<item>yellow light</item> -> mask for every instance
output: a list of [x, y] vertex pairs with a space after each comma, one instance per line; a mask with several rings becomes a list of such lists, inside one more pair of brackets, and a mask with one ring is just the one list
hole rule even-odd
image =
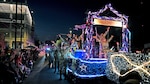
[[[141, 70], [149, 76], [150, 76], [150, 73], [145, 69], [143, 67], [149, 64], [150, 64], [150, 59], [149, 61], [144, 63], [140, 65], [133, 64], [132, 61], [131, 62], [129, 58], [126, 58], [128, 57], [123, 54], [114, 54], [110, 56], [110, 60], [112, 67], [113, 72], [120, 76], [124, 76], [131, 72], [139, 69], [140, 70]], [[119, 74], [121, 73], [117, 71], [116, 67], [113, 62], [113, 59], [116, 57], [120, 57], [125, 59], [130, 65], [136, 67], [132, 69], [123, 74]]]
[[120, 21], [107, 20], [101, 19], [96, 19], [95, 17], [94, 21], [94, 25], [100, 25], [111, 26], [122, 27], [122, 22]]

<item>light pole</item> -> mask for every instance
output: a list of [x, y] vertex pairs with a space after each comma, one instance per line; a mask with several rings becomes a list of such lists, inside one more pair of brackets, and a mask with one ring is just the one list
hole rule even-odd
[[18, 20], [17, 15], [17, 10], [18, 6], [17, 8], [18, 2], [18, 0], [16, 0], [16, 16], [15, 14], [16, 18], [15, 16], [16, 21], [15, 25], [16, 23], [15, 32], [15, 50], [16, 48], [17, 44], [16, 46], [17, 42], [16, 44], [17, 32], [17, 18]]
[[32, 9], [31, 13], [32, 19], [32, 23], [31, 34], [31, 38], [33, 42], [35, 42], [34, 31], [34, 18], [33, 17], [34, 11]]
[[21, 25], [20, 30], [21, 28], [20, 35], [20, 47], [22, 50], [22, 31], [23, 27], [22, 22], [23, 19], [22, 14], [22, 0], [20, 0], [21, 4]]

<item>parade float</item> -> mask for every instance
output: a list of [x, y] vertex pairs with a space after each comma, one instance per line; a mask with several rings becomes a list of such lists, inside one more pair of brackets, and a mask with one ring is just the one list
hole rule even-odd
[[[87, 17], [86, 24], [80, 25], [78, 25], [74, 26], [78, 29], [84, 30], [85, 32], [85, 42], [82, 43], [86, 45], [81, 49], [75, 51], [73, 56], [69, 62], [68, 68], [68, 72], [76, 76], [74, 77], [81, 78], [93, 78], [98, 77], [105, 76], [109, 79], [119, 84], [120, 78], [121, 77], [125, 77], [130, 73], [134, 71], [138, 72], [142, 79], [141, 83], [148, 84], [150, 81], [150, 56], [142, 54], [143, 53], [132, 53], [131, 48], [131, 33], [127, 27], [128, 27], [128, 16], [121, 14], [112, 7], [111, 4], [106, 4], [103, 8], [96, 12], [93, 12], [89, 11]], [[95, 25], [101, 25], [121, 28], [121, 35], [122, 33], [119, 51], [115, 52], [108, 52], [107, 54], [107, 58], [99, 58], [95, 56], [94, 57], [93, 49], [95, 48], [94, 45], [93, 35], [95, 31], [94, 32]], [[109, 12], [113, 13], [113, 16], [109, 16], [104, 15], [104, 12]], [[98, 49], [101, 49], [101, 45], [100, 44]], [[121, 71], [126, 71], [123, 73], [121, 73]], [[112, 17], [114, 16], [115, 15], [115, 17]], [[87, 57], [88, 55], [88, 59]]]

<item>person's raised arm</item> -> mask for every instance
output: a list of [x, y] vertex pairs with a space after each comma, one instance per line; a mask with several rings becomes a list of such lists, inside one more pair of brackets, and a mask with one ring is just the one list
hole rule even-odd
[[92, 38], [96, 39], [97, 43], [98, 42], [102, 41], [100, 40], [99, 35], [98, 37], [97, 35]]
[[114, 36], [112, 34], [111, 37], [106, 41], [110, 42], [113, 38]]
[[63, 37], [59, 34], [58, 36], [60, 37], [61, 41], [65, 42], [64, 38], [61, 38]]
[[76, 41], [79, 41], [80, 39], [76, 34], [75, 37], [74, 37]]
[[105, 38], [108, 33], [110, 29], [110, 28], [109, 26], [103, 35]]
[[58, 47], [55, 41], [51, 41], [54, 45], [57, 49]]

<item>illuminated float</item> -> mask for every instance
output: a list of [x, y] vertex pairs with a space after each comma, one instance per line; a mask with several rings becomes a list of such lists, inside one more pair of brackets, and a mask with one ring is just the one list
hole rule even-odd
[[85, 50], [76, 50], [75, 55], [74, 59], [73, 57], [72, 59], [69, 63], [69, 64], [68, 68], [69, 72], [73, 73], [76, 77], [83, 78], [90, 78], [104, 76], [106, 74], [105, 71], [106, 67], [107, 59], [103, 59], [93, 58], [86, 59], [86, 54]]
[[[139, 54], [133, 53], [131, 51], [131, 34], [128, 28], [128, 16], [127, 16], [123, 14], [119, 14], [111, 5], [112, 4], [106, 4], [103, 8], [96, 12], [93, 12], [89, 11], [88, 13], [87, 20], [86, 24], [75, 26], [77, 29], [81, 29], [85, 31], [86, 38], [84, 43], [82, 43], [87, 45], [83, 47], [82, 50], [76, 50], [73, 57], [69, 62], [68, 71], [74, 75], [79, 78], [89, 78], [105, 76], [109, 79], [117, 83], [119, 83], [119, 81], [120, 77], [124, 77], [129, 73], [133, 71], [135, 71], [139, 73], [142, 78], [142, 81], [145, 82], [145, 81], [150, 82], [150, 56], [147, 55], [147, 56]], [[101, 25], [108, 26], [112, 26], [121, 28], [122, 35], [121, 37], [121, 41], [120, 43], [121, 45], [118, 52], [108, 52], [107, 54], [108, 58], [95, 58], [93, 51], [94, 47], [93, 46], [93, 36], [94, 26], [96, 25]], [[102, 15], [106, 10], [110, 10], [108, 11], [111, 12], [117, 16], [115, 17], [114, 17]], [[119, 73], [123, 70], [127, 72], [124, 73]], [[99, 50], [101, 47], [102, 46], [99, 46]], [[87, 58], [88, 56], [88, 60]]]

